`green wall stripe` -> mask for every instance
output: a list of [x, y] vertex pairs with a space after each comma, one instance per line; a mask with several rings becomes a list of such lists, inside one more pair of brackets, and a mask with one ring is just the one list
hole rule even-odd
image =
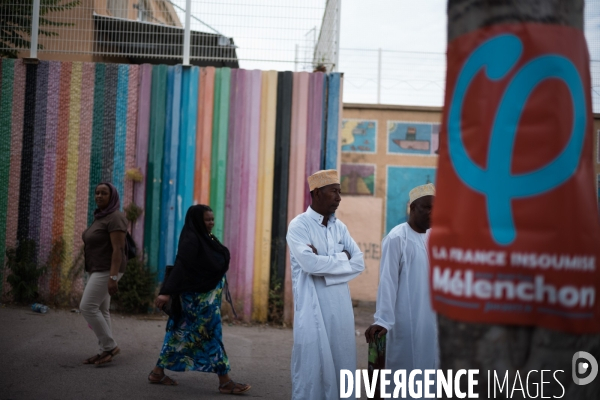
[[147, 170], [146, 193], [145, 225], [144, 248], [148, 265], [152, 271], [157, 271], [159, 258], [160, 234], [160, 223], [161, 189], [164, 147], [166, 116], [167, 72], [167, 65], [153, 66], [152, 75], [150, 133]]
[[211, 156], [211, 181], [210, 204], [214, 211], [215, 221], [215, 225], [213, 229], [214, 234], [223, 241], [223, 233], [225, 206], [225, 202], [227, 171], [228, 122], [229, 114], [229, 105], [231, 68], [222, 68], [216, 70], [215, 83], [215, 92], [213, 122], [212, 153]]

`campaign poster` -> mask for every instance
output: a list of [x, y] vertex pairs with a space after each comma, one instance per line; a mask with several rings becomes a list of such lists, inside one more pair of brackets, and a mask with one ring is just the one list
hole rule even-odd
[[600, 226], [597, 214], [598, 200], [594, 185], [593, 122], [590, 88], [589, 57], [583, 31], [571, 27], [545, 24], [518, 24], [494, 25], [461, 36], [449, 43], [446, 93], [436, 181], [437, 194], [432, 217], [432, 229], [429, 243], [431, 296], [434, 309], [445, 316], [461, 321], [539, 326], [579, 334], [600, 332], [600, 309], [598, 300], [600, 247]]

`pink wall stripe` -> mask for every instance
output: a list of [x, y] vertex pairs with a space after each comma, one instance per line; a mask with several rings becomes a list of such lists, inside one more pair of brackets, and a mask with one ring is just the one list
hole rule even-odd
[[[144, 179], [134, 185], [133, 198], [136, 205], [143, 208], [145, 207], [147, 166], [149, 134], [150, 116], [151, 85], [152, 79], [152, 65], [148, 64], [142, 64], [139, 69], [139, 87], [137, 93], [139, 93], [136, 134], [136, 148], [135, 167], [141, 171]], [[144, 229], [144, 214], [142, 214], [133, 225], [132, 232], [132, 236], [138, 245], [138, 249], [143, 249]]]
[[241, 248], [245, 250], [241, 262], [240, 278], [243, 283], [243, 298], [244, 304], [243, 319], [249, 321], [251, 317], [254, 270], [254, 246], [256, 226], [256, 209], [258, 174], [258, 161], [260, 138], [260, 118], [262, 74], [258, 69], [251, 71], [246, 71], [247, 78], [245, 96], [246, 117], [243, 143], [245, 143], [242, 170], [243, 174], [242, 185], [242, 214], [245, 221], [245, 231], [242, 238]]
[[[137, 122], [139, 73], [139, 66], [130, 64], [129, 68], [128, 91], [127, 110], [126, 133], [125, 158], [125, 172], [135, 167], [136, 145], [136, 132]], [[125, 178], [124, 183], [124, 191], [122, 203], [122, 207], [127, 207], [133, 200], [133, 189], [134, 183], [130, 178]]]
[[[21, 59], [14, 62], [13, 104], [11, 122], [11, 138], [10, 161], [9, 184], [8, 191], [6, 225], [6, 249], [15, 248], [17, 244], [18, 213], [21, 166], [22, 143], [24, 110], [26, 68]], [[10, 289], [10, 285], [6, 282], [7, 270], [3, 275], [3, 289], [2, 294], [5, 295]]]
[[[322, 134], [323, 112], [323, 84], [324, 74], [320, 72], [309, 74], [309, 90], [308, 97], [310, 101], [308, 105], [306, 158], [305, 183], [307, 177], [318, 171], [320, 167], [321, 141]], [[304, 209], [308, 208], [311, 202], [309, 190], [305, 190], [304, 199]]]
[[[308, 97], [309, 75], [306, 71], [298, 73], [294, 73], [293, 86], [292, 115], [292, 120], [290, 144], [290, 166], [288, 200], [288, 223], [298, 215], [305, 211], [304, 206], [305, 190], [308, 190], [308, 185], [304, 178], [306, 169], [306, 146], [308, 103]], [[293, 299], [291, 279], [291, 267], [288, 247], [286, 261], [286, 271], [284, 293], [285, 302], [284, 309], [284, 321], [291, 324], [293, 320]]]
[[229, 126], [226, 193], [225, 210], [225, 224], [224, 235], [225, 245], [229, 248], [231, 255], [230, 269], [227, 275], [232, 291], [232, 297], [234, 304], [238, 310], [242, 310], [243, 298], [243, 276], [241, 272], [242, 248], [240, 247], [242, 235], [245, 230], [245, 225], [241, 218], [241, 202], [243, 198], [241, 194], [242, 166], [244, 144], [243, 139], [243, 121], [245, 120], [244, 91], [246, 75], [246, 70], [234, 69], [231, 72], [230, 101]]

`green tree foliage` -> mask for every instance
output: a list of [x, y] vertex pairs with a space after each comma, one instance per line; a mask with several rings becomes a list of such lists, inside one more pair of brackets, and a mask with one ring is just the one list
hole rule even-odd
[[152, 304], [154, 298], [156, 286], [156, 275], [148, 269], [140, 257], [129, 259], [125, 273], [118, 283], [118, 292], [112, 298], [115, 303], [118, 310], [133, 313], [145, 313]]
[[32, 240], [28, 239], [22, 241], [16, 249], [9, 249], [6, 251], [7, 259], [7, 266], [10, 270], [11, 274], [6, 278], [11, 287], [11, 294], [16, 302], [27, 302], [35, 300], [38, 296], [38, 280], [45, 271], [44, 267], [38, 267], [36, 260], [36, 243]]
[[[33, 6], [33, 0], [0, 0], [0, 48], [0, 56], [7, 58], [17, 58], [18, 49], [25, 49], [30, 48], [30, 42], [28, 39], [31, 33]], [[49, 13], [60, 12], [72, 9], [76, 7], [80, 4], [80, 0], [75, 0], [60, 4], [63, 0], [40, 0], [39, 35], [50, 36], [58, 36], [57, 32], [45, 29], [41, 27], [59, 27], [74, 26], [74, 24], [52, 20], [46, 17]], [[38, 49], [43, 49], [43, 45], [38, 45]]]

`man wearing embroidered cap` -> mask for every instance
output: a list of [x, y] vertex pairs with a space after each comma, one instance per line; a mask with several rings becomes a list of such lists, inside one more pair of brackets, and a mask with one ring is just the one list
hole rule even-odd
[[[430, 183], [415, 188], [409, 192], [410, 209], [409, 220], [393, 228], [383, 240], [380, 267], [380, 279], [376, 306], [375, 321], [367, 330], [365, 334], [368, 343], [372, 342], [376, 335], [383, 335], [387, 333], [386, 342], [386, 369], [396, 370], [405, 369], [408, 376], [412, 370], [438, 369], [438, 361], [437, 320], [431, 306], [429, 287], [429, 262], [426, 248], [432, 207], [436, 188]], [[417, 376], [423, 385], [423, 374]], [[431, 386], [430, 392], [435, 393], [435, 388]]]
[[340, 369], [356, 370], [356, 355], [353, 308], [347, 283], [360, 274], [365, 268], [362, 253], [350, 235], [347, 228], [334, 214], [341, 200], [341, 189], [337, 170], [324, 170], [311, 175], [308, 180], [311, 197], [311, 204], [306, 211], [293, 219], [289, 225], [286, 239], [290, 250], [294, 304], [294, 341], [291, 366], [292, 382], [292, 400], [339, 399]]

